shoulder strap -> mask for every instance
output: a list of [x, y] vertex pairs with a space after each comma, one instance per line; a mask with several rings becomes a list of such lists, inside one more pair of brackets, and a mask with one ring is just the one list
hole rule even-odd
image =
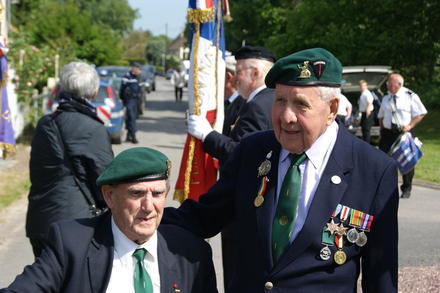
[[56, 119], [61, 112], [59, 111], [58, 111], [53, 114], [52, 119], [55, 131], [56, 131], [58, 138], [59, 141], [62, 148], [64, 157], [64, 162], [65, 160], [66, 164], [71, 171], [75, 182], [89, 205], [91, 211], [95, 211], [97, 209], [95, 201], [90, 193], [89, 189], [85, 185], [84, 183], [79, 180], [76, 174], [76, 171], [71, 161], [66, 149], [64, 142], [64, 140]]

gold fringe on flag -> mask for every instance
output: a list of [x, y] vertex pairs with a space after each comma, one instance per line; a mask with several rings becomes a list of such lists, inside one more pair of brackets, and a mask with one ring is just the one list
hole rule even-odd
[[212, 8], [208, 9], [188, 9], [188, 22], [191, 23], [201, 23], [210, 22], [214, 21], [214, 10], [215, 9]]

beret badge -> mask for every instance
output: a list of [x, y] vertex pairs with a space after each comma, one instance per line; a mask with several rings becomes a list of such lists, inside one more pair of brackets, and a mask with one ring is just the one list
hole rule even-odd
[[313, 67], [316, 77], [319, 79], [322, 75], [324, 71], [326, 63], [325, 61], [319, 60], [321, 61], [317, 61], [313, 62]]
[[308, 68], [309, 61], [304, 61], [303, 65], [297, 65], [300, 70], [301, 70], [300, 74], [298, 78], [309, 78], [311, 77], [311, 73]]

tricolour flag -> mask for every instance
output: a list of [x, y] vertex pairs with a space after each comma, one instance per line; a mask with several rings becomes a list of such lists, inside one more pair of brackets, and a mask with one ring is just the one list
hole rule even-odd
[[14, 154], [16, 150], [15, 146], [14, 129], [13, 131], [11, 112], [9, 107], [7, 91], [8, 68], [6, 55], [9, 50], [0, 43], [0, 92], [1, 90], [0, 97], [1, 101], [0, 102], [0, 149], [2, 152], [4, 158]]
[[[188, 21], [192, 27], [191, 36], [190, 73], [188, 85], [189, 114], [204, 115], [216, 131], [221, 133], [223, 124], [224, 83], [225, 69], [224, 53], [225, 49], [223, 27], [222, 0], [189, 0]], [[181, 202], [187, 198], [198, 200], [199, 195], [206, 192], [217, 180], [217, 163], [212, 157], [204, 152], [202, 142], [188, 134], [185, 145], [178, 177], [175, 188], [174, 199]]]

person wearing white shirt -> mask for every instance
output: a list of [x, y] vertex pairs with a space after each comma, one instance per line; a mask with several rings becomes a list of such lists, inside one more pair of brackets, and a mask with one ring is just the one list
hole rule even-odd
[[345, 125], [345, 123], [351, 116], [352, 109], [352, 105], [345, 95], [343, 95], [342, 92], [339, 96], [339, 100], [338, 109], [336, 120], [337, 121], [339, 122], [339, 125]]
[[[394, 73], [389, 76], [387, 83], [388, 93], [383, 99], [378, 115], [381, 128], [381, 134], [379, 144], [379, 148], [385, 152], [388, 153], [392, 145], [402, 132], [413, 132], [414, 127], [421, 121], [427, 113], [426, 109], [418, 95], [409, 89], [403, 86], [404, 82], [402, 75]], [[402, 175], [403, 182], [401, 186], [401, 198], [409, 198], [411, 194], [412, 182], [415, 173], [414, 168], [407, 173]]]
[[147, 293], [180, 292], [205, 293], [217, 293], [215, 272], [213, 265], [211, 248], [206, 241], [178, 227], [169, 225], [160, 225], [169, 187], [168, 178], [170, 170], [170, 162], [163, 153], [149, 148], [139, 147], [123, 151], [116, 157], [97, 179], [96, 184], [101, 188], [104, 199], [108, 206], [109, 211], [95, 218], [58, 222], [51, 227], [48, 244], [34, 264], [27, 267], [8, 288], [0, 290], [2, 292], [68, 292]]
[[373, 104], [374, 98], [372, 94], [368, 89], [368, 83], [364, 80], [360, 80], [359, 85], [361, 90], [361, 94], [359, 100], [359, 111], [362, 114], [361, 119], [362, 139], [370, 144], [371, 137], [370, 132], [374, 122], [374, 116], [373, 114], [374, 106]]

